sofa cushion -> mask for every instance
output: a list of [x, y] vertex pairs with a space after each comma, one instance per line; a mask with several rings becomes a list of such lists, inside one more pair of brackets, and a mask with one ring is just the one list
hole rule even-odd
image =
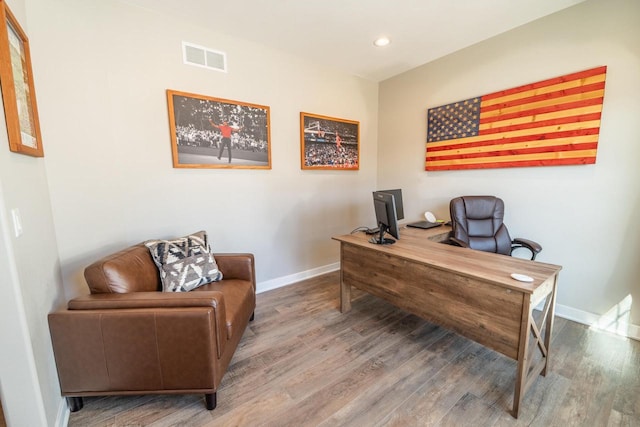
[[233, 279], [225, 279], [224, 282], [220, 282], [210, 283], [200, 287], [195, 291], [218, 291], [224, 294], [226, 319], [227, 339], [231, 339], [236, 333], [242, 334], [247, 323], [252, 314], [255, 307], [255, 294], [253, 286], [250, 281]]
[[174, 240], [154, 240], [145, 242], [145, 246], [149, 249], [152, 257], [159, 270], [164, 292], [186, 292], [208, 283], [222, 279], [222, 274], [219, 270], [214, 258], [209, 249], [206, 232], [202, 231]]
[[152, 292], [161, 290], [161, 282], [158, 269], [154, 263], [148, 249], [142, 243], [114, 253], [95, 262], [85, 269], [84, 274], [86, 280], [92, 294], [109, 293]]

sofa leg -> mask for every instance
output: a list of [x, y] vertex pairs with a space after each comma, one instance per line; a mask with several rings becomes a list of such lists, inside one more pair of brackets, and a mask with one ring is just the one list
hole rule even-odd
[[255, 312], [256, 311], [252, 312], [252, 314], [249, 320], [249, 321], [253, 321], [255, 317]]
[[216, 408], [217, 404], [217, 402], [216, 393], [213, 393], [209, 394], [205, 394], [205, 399], [206, 407], [208, 410], [212, 410]]
[[82, 409], [83, 407], [83, 398], [81, 397], [66, 397], [66, 399], [70, 412], [76, 412]]

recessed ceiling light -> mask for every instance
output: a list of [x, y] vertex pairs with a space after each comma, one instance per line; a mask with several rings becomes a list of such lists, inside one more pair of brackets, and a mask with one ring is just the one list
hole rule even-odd
[[385, 37], [380, 37], [374, 41], [373, 44], [378, 47], [382, 47], [386, 46], [390, 44], [390, 42], [389, 38]]

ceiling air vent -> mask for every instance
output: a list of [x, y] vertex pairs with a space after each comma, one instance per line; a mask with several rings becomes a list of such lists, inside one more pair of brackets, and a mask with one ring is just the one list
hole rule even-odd
[[226, 55], [225, 53], [189, 43], [185, 42], [182, 43], [183, 49], [183, 60], [185, 64], [226, 72]]

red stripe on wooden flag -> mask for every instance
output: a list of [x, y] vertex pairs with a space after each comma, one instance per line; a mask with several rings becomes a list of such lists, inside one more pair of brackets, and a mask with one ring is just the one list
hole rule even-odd
[[595, 120], [599, 120], [601, 116], [601, 113], [593, 113], [584, 115], [564, 117], [533, 122], [487, 129], [481, 130], [479, 131], [479, 135], [484, 135], [496, 133], [501, 133], [510, 131], [530, 129], [547, 126], [582, 122]]
[[479, 124], [484, 124], [504, 120], [529, 116], [533, 116], [546, 113], [557, 112], [565, 110], [590, 106], [599, 105], [603, 104], [603, 97], [596, 97], [572, 102], [564, 103], [542, 107], [519, 111], [512, 113], [507, 113], [490, 117], [481, 117]]
[[587, 129], [568, 131], [539, 134], [526, 135], [508, 138], [498, 138], [470, 143], [445, 145], [428, 149], [427, 153], [448, 150], [487, 146], [498, 144], [504, 144], [534, 141], [543, 141], [564, 138], [593, 135], [598, 135], [599, 131], [599, 128], [591, 128]]
[[483, 99], [488, 100], [521, 92], [529, 90], [536, 89], [566, 82], [568, 81], [582, 79], [602, 74], [606, 74], [606, 66], [599, 67], [558, 77], [530, 84], [524, 85], [518, 87], [497, 92], [483, 96]]
[[491, 151], [464, 154], [437, 156], [429, 157], [428, 160], [433, 161], [460, 159], [481, 158], [491, 156], [499, 156], [525, 154], [547, 153], [552, 152], [570, 151], [574, 149], [586, 150], [597, 148], [597, 142], [592, 143], [572, 144], [556, 145], [549, 147], [537, 147], [517, 149], [510, 149]]
[[578, 165], [595, 164], [595, 157], [585, 157], [583, 158], [560, 159], [546, 160], [531, 160], [507, 162], [503, 163], [497, 162], [493, 163], [487, 162], [472, 164], [441, 166], [432, 166], [424, 170], [431, 171], [460, 170], [477, 169], [505, 168], [512, 167], [550, 166], [573, 165]]
[[[604, 89], [604, 82], [600, 82], [593, 84], [567, 89], [521, 98], [506, 102], [481, 107], [481, 113], [492, 111], [515, 106], [522, 105], [534, 102], [553, 99], [571, 95], [586, 93]], [[483, 96], [482, 101], [486, 100], [485, 96]]]

